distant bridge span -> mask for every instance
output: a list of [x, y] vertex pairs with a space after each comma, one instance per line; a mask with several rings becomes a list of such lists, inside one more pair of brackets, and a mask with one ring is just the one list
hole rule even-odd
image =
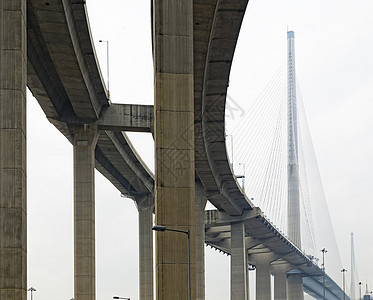
[[[140, 211], [147, 210], [152, 212], [154, 205], [154, 177], [136, 153], [124, 131], [153, 132], [153, 106], [111, 104], [99, 67], [90, 33], [86, 8], [83, 1], [60, 0], [48, 2], [37, 0], [29, 0], [27, 6], [27, 84], [49, 120], [76, 147], [81, 140], [76, 139], [77, 133], [88, 126], [98, 133], [95, 149], [96, 168], [117, 187], [119, 191], [135, 200]], [[244, 219], [248, 253], [253, 257], [259, 253], [272, 253], [275, 257], [269, 262], [273, 265], [286, 264], [304, 276], [303, 284], [306, 291], [317, 298], [322, 297], [322, 271], [299, 249], [280, 232], [252, 203], [239, 186], [230, 166], [226, 150], [224, 117], [226, 99], [230, 70], [240, 28], [248, 0], [222, 1], [195, 1], [193, 10], [194, 22], [194, 65], [195, 161], [197, 179], [203, 187], [205, 200], [209, 200], [219, 211], [205, 212], [206, 242], [210, 245], [227, 253], [231, 254], [231, 225]], [[338, 299], [343, 291], [327, 276], [327, 299]], [[140, 274], [140, 293], [150, 286], [143, 283], [149, 275]], [[150, 246], [150, 240], [143, 240], [140, 236], [140, 245]]]

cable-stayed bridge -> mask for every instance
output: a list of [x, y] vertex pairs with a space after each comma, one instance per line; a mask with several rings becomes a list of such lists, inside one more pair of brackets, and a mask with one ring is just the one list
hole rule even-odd
[[[2, 41], [1, 56], [9, 57], [1, 71], [4, 82], [1, 89], [17, 91], [6, 95], [2, 109], [1, 145], [8, 145], [1, 153], [2, 184], [7, 187], [7, 194], [1, 194], [1, 212], [6, 226], [2, 226], [1, 261], [4, 265], [0, 293], [7, 299], [24, 299], [26, 292], [26, 231], [25, 171], [26, 149], [24, 97], [27, 84], [48, 118], [74, 146], [74, 221], [75, 299], [95, 299], [95, 268], [94, 167], [106, 177], [125, 195], [135, 200], [139, 211], [140, 243], [140, 299], [153, 299], [153, 242], [151, 229], [154, 206], [157, 224], [190, 230], [192, 238], [192, 299], [203, 299], [203, 246], [206, 230], [208, 243], [221, 248], [232, 256], [232, 278], [231, 299], [244, 299], [248, 296], [247, 273], [248, 259], [255, 263], [256, 269], [262, 280], [257, 280], [257, 299], [269, 299], [271, 292], [270, 274], [275, 273], [275, 298], [301, 299], [304, 287], [311, 294], [321, 298], [323, 284], [320, 280], [323, 271], [293, 242], [282, 233], [243, 192], [234, 175], [226, 153], [224, 115], [229, 74], [236, 43], [247, 1], [189, 1], [168, 1], [164, 6], [154, 1], [154, 50], [156, 89], [155, 106], [112, 104], [102, 78], [91, 37], [84, 1], [27, 1], [4, 1], [4, 23], [14, 28], [22, 28], [16, 35], [11, 30]], [[179, 299], [186, 295], [188, 287], [185, 283], [186, 256], [183, 247], [185, 241], [176, 237], [169, 238], [157, 233], [157, 291], [159, 299]], [[138, 157], [124, 131], [154, 132], [157, 151], [157, 170], [155, 178]], [[340, 297], [341, 288], [326, 276], [326, 298], [331, 299]], [[203, 212], [208, 199], [218, 210]]]
[[[236, 177], [241, 183], [241, 187], [250, 195], [251, 199], [263, 212], [247, 218], [246, 233], [249, 262], [255, 270], [257, 253], [263, 256], [268, 255], [275, 281], [275, 288], [284, 284], [276, 281], [280, 271], [289, 270], [288, 277], [295, 273], [302, 274], [304, 287], [307, 292], [316, 298], [324, 296], [323, 286], [322, 265], [317, 263], [320, 256], [319, 245], [325, 245], [336, 255], [329, 260], [329, 270], [334, 269], [333, 277], [338, 281], [342, 266], [331, 223], [316, 162], [302, 102], [297, 100], [297, 95], [301, 101], [300, 91], [295, 87], [294, 32], [288, 32], [288, 55], [287, 72], [281, 67], [261, 95], [252, 105], [245, 114], [228, 127], [227, 144], [232, 170], [236, 170]], [[206, 239], [209, 244], [226, 253], [230, 253], [231, 245], [231, 235], [228, 218], [210, 211], [206, 218]], [[288, 241], [305, 255], [310, 260], [305, 268], [295, 269], [295, 265], [302, 265], [302, 260], [291, 263], [292, 267], [287, 264], [292, 260], [287, 258], [287, 253], [295, 253], [285, 250], [280, 240]], [[325, 297], [332, 298], [343, 292], [336, 287], [332, 279], [327, 275]], [[316, 208], [320, 206], [316, 211], [318, 217], [316, 229], [323, 231], [317, 234], [313, 225], [312, 208]], [[297, 208], [295, 212], [289, 199], [294, 196], [294, 181], [296, 182]], [[289, 166], [294, 161], [297, 166], [296, 179]], [[258, 277], [258, 272], [264, 267], [260, 264], [256, 274], [258, 283], [262, 283], [262, 278]], [[312, 271], [311, 264], [321, 265], [321, 270], [317, 267]], [[311, 170], [307, 175], [306, 160]], [[308, 180], [314, 186], [310, 190]], [[269, 290], [263, 300], [270, 296]], [[334, 296], [330, 292], [334, 287]], [[290, 225], [288, 220], [294, 220]], [[270, 286], [267, 281], [264, 286]], [[292, 296], [298, 300], [299, 296]], [[268, 232], [264, 233], [269, 228]]]

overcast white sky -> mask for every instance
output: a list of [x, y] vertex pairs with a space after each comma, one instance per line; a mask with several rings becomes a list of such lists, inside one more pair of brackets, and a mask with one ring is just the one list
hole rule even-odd
[[[271, 0], [252, 0], [249, 4], [241, 32], [231, 73], [229, 94], [244, 107], [259, 95], [286, 57], [286, 26], [295, 31], [297, 76], [300, 84], [331, 216], [344, 267], [350, 271], [350, 231], [355, 233], [355, 251], [360, 281], [367, 282], [373, 290], [372, 258], [373, 244], [371, 239], [372, 217], [373, 140], [372, 136], [373, 88], [373, 2], [369, 0], [348, 1], [344, 0], [287, 1]], [[28, 96], [28, 285], [37, 289], [34, 295], [35, 300], [66, 300], [73, 298], [73, 181], [72, 146], [45, 118], [34, 98]], [[153, 104], [153, 83], [150, 22], [150, 1], [87, 0], [92, 32], [103, 73], [106, 79], [106, 47], [98, 42], [99, 38], [110, 42], [110, 86], [112, 102]], [[138, 267], [137, 212], [133, 201], [119, 197], [120, 193], [97, 172], [96, 190], [97, 300], [111, 299], [113, 295], [127, 296], [138, 300]], [[229, 258], [206, 249], [206, 299], [229, 299]], [[140, 152], [152, 168], [153, 161], [151, 135], [143, 134], [137, 138]]]

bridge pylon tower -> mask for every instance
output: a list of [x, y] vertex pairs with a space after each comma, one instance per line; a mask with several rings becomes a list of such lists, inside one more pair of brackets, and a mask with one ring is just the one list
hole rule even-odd
[[[294, 31], [287, 31], [288, 54], [287, 61], [288, 67], [287, 71], [288, 81], [287, 89], [288, 105], [288, 183], [288, 204], [287, 208], [288, 218], [288, 236], [294, 243], [297, 247], [301, 248], [300, 215], [300, 200], [299, 185], [300, 187], [299, 172], [298, 145], [298, 115], [296, 91], [295, 55], [294, 38]], [[287, 277], [288, 289], [288, 299], [300, 300], [304, 298], [302, 278], [300, 274], [292, 274]]]
[[355, 300], [357, 299], [356, 294], [356, 290], [357, 284], [356, 279], [357, 275], [356, 268], [355, 256], [354, 243], [354, 235], [351, 231], [351, 279], [350, 294], [350, 298], [351, 300]]

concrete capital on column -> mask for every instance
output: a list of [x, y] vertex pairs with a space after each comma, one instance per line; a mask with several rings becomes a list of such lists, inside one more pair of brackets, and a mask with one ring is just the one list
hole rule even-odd
[[82, 125], [73, 128], [74, 160], [74, 279], [74, 299], [96, 299], [96, 291], [95, 284], [96, 280], [95, 273], [95, 177], [95, 147], [98, 139], [99, 133], [96, 126], [92, 125]]
[[250, 260], [255, 262], [256, 268], [256, 300], [266, 300], [270, 299], [271, 295], [271, 265], [270, 267], [271, 262], [277, 259], [279, 256], [271, 252], [266, 253], [250, 254]]
[[147, 195], [135, 196], [134, 198], [136, 206], [138, 211], [151, 210], [153, 214], [154, 208], [154, 196], [150, 194], [145, 194]]
[[94, 125], [90, 124], [84, 124], [80, 126], [75, 126], [72, 131], [73, 131], [73, 142], [74, 146], [83, 147], [92, 146], [90, 147], [95, 147], [97, 143], [99, 135], [99, 131], [97, 126], [95, 123]]

